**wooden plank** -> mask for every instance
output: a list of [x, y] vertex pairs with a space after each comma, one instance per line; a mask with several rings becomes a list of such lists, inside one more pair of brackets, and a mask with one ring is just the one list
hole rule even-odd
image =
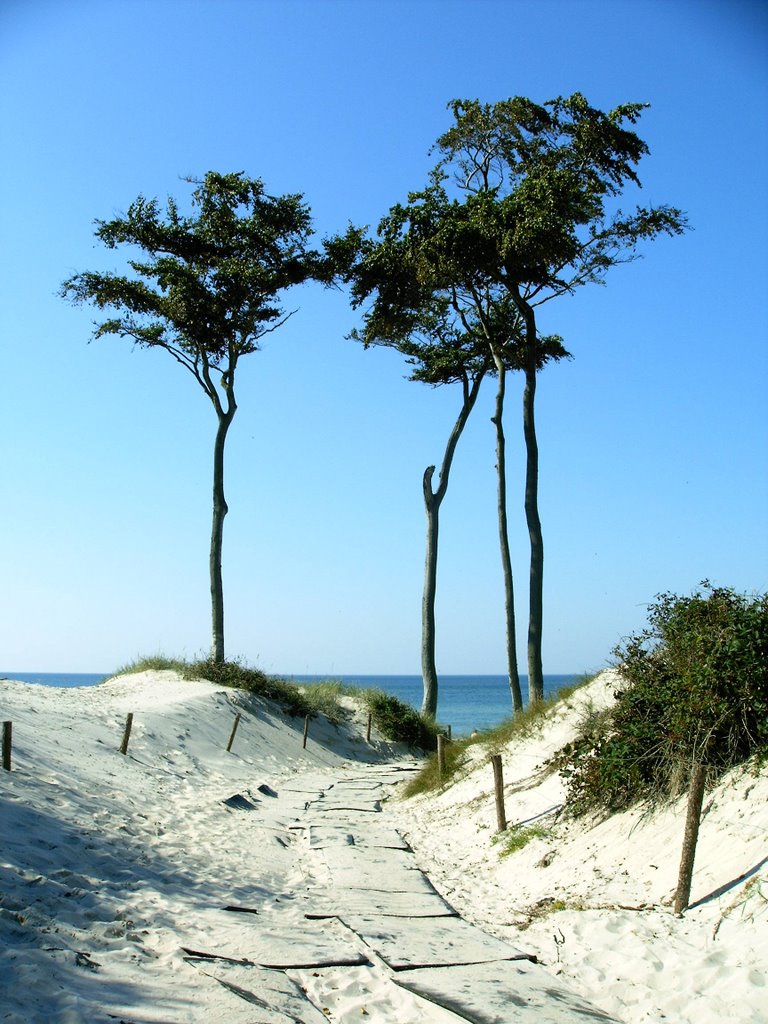
[[412, 854], [405, 851], [379, 850], [375, 848], [359, 849], [350, 846], [324, 847], [320, 852], [331, 874], [332, 883], [336, 888], [399, 892], [435, 892], [434, 887], [420, 870]]
[[344, 917], [348, 915], [375, 915], [407, 918], [457, 916], [457, 912], [436, 892], [386, 892], [361, 889], [341, 889], [325, 888], [316, 892], [311, 892], [304, 914], [309, 920], [330, 917]]
[[258, 915], [221, 913], [223, 920], [208, 913], [203, 914], [204, 929], [198, 935], [190, 934], [189, 945], [183, 949], [190, 957], [221, 958], [241, 963], [278, 969], [362, 965], [368, 962], [367, 957], [361, 953], [348, 931], [338, 921], [304, 922], [303, 928], [264, 928]]
[[309, 823], [308, 830], [310, 847], [320, 849], [327, 847], [346, 846], [400, 850], [410, 850], [409, 845], [394, 828], [368, 826], [364, 829], [351, 826], [327, 824]]
[[258, 1017], [252, 1018], [262, 1024], [296, 1024], [327, 1024], [327, 1017], [312, 1004], [298, 986], [281, 971], [215, 961], [194, 961], [194, 966], [202, 973], [212, 978], [247, 1002], [259, 1008]]
[[343, 914], [341, 919], [395, 971], [412, 970], [422, 967], [453, 966], [496, 961], [527, 959], [526, 954], [505, 942], [489, 935], [458, 917], [403, 919], [387, 916]]
[[395, 983], [415, 994], [458, 1015], [472, 1024], [618, 1024], [617, 1020], [586, 1001], [554, 977], [543, 967], [524, 961], [516, 960], [447, 967], [399, 971], [393, 978]]

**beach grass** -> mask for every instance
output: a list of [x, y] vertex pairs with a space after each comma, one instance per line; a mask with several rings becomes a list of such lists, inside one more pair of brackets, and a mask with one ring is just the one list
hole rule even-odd
[[385, 739], [423, 750], [435, 749], [438, 728], [408, 704], [378, 689], [365, 689], [331, 679], [308, 683], [299, 683], [280, 677], [269, 675], [238, 660], [220, 662], [204, 659], [191, 661], [156, 654], [151, 656], [141, 656], [119, 669], [116, 675], [153, 671], [173, 670], [186, 680], [205, 680], [215, 684], [244, 690], [277, 703], [292, 716], [315, 716], [320, 714], [336, 725], [350, 718], [351, 712], [342, 700], [349, 697], [371, 715], [372, 723]]
[[597, 675], [586, 673], [574, 683], [560, 689], [549, 698], [528, 705], [521, 711], [489, 729], [476, 732], [470, 736], [453, 740], [445, 745], [445, 766], [441, 771], [436, 755], [431, 756], [418, 774], [411, 779], [404, 788], [404, 796], [408, 798], [421, 794], [445, 789], [462, 774], [462, 769], [472, 761], [469, 755], [472, 748], [478, 746], [485, 747], [489, 755], [500, 752], [505, 746], [528, 737], [536, 728], [541, 728], [553, 709], [570, 699], [576, 691], [590, 683]]

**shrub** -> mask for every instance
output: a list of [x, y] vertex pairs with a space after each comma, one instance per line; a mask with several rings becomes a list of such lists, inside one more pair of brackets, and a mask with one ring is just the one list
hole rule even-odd
[[361, 694], [364, 704], [371, 714], [373, 723], [386, 738], [398, 742], [424, 750], [434, 750], [439, 729], [435, 724], [422, 717], [413, 707], [397, 698], [377, 689], [365, 689]]
[[761, 758], [768, 756], [768, 595], [749, 597], [703, 583], [704, 590], [686, 598], [663, 593], [649, 609], [649, 626], [614, 649], [625, 685], [616, 693], [616, 705], [591, 720], [578, 738], [560, 752], [555, 763], [568, 782], [567, 807], [574, 815], [595, 809], [618, 810], [642, 799], [656, 800], [677, 796], [687, 782], [693, 760], [705, 762], [712, 778], [755, 755]]

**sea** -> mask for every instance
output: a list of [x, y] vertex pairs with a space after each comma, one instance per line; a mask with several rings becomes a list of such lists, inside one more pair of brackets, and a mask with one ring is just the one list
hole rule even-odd
[[[451, 734], [455, 737], [469, 736], [474, 730], [482, 730], [494, 727], [512, 714], [511, 696], [507, 677], [503, 675], [443, 675], [439, 677], [437, 718], [441, 725], [451, 727]], [[380, 689], [419, 709], [423, 694], [422, 676], [418, 675], [287, 675], [284, 677], [298, 683], [312, 683], [332, 679], [347, 685]], [[61, 687], [93, 686], [108, 678], [106, 674], [0, 672], [0, 681], [4, 678], [42, 685]], [[544, 696], [548, 697], [580, 680], [583, 673], [544, 675]], [[527, 676], [521, 675], [522, 698], [527, 701]]]

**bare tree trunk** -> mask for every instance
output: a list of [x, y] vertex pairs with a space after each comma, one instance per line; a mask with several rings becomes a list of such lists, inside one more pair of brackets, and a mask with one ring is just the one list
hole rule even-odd
[[218, 664], [225, 660], [224, 636], [224, 613], [222, 565], [223, 532], [224, 520], [228, 510], [224, 492], [224, 450], [227, 434], [236, 410], [233, 387], [229, 386], [227, 390], [228, 402], [227, 409], [218, 411], [218, 424], [214, 447], [213, 492], [213, 507], [211, 541], [209, 562], [212, 616], [212, 636], [211, 659]]
[[470, 387], [469, 381], [465, 379], [463, 383], [463, 405], [447, 443], [441, 467], [439, 484], [436, 490], [431, 487], [435, 466], [428, 467], [423, 476], [423, 490], [427, 521], [427, 537], [424, 587], [422, 605], [422, 642], [421, 646], [423, 685], [423, 699], [421, 712], [425, 717], [434, 718], [437, 712], [438, 684], [435, 657], [435, 607], [439, 526], [439, 510], [447, 490], [450, 471], [457, 444], [476, 401], [483, 378], [487, 370], [487, 366], [475, 375]]
[[438, 683], [435, 654], [435, 611], [440, 504], [432, 490], [431, 482], [435, 467], [430, 465], [425, 471], [423, 479], [423, 489], [427, 523], [424, 584], [422, 602], [422, 636], [421, 659], [423, 682], [423, 693], [422, 714], [434, 718], [436, 714], [438, 691]]
[[535, 422], [535, 401], [538, 365], [538, 342], [534, 309], [523, 297], [517, 285], [512, 285], [510, 289], [514, 303], [521, 314], [525, 325], [525, 385], [523, 397], [523, 426], [526, 454], [525, 510], [530, 546], [528, 646], [527, 645], [529, 704], [543, 700], [544, 689], [542, 663], [544, 546], [538, 504], [538, 478], [539, 464]]
[[516, 650], [516, 631], [513, 578], [508, 531], [505, 442], [503, 427], [503, 414], [506, 370], [502, 361], [494, 351], [494, 356], [498, 377], [495, 413], [492, 419], [496, 429], [498, 508], [498, 517], [500, 548], [504, 583], [508, 677], [513, 707], [516, 712], [521, 711], [523, 706]]
[[532, 370], [526, 369], [526, 380], [523, 399], [523, 416], [526, 458], [525, 510], [530, 542], [529, 607], [528, 642], [528, 670], [529, 704], [543, 699], [542, 639], [543, 625], [543, 573], [544, 555], [542, 531], [538, 508], [538, 449], [536, 436], [534, 411], [536, 382], [535, 364]]
[[690, 896], [695, 855], [698, 837], [702, 804], [704, 795], [707, 770], [705, 760], [694, 761], [688, 798], [686, 822], [674, 907], [674, 913], [679, 915], [688, 908]]

